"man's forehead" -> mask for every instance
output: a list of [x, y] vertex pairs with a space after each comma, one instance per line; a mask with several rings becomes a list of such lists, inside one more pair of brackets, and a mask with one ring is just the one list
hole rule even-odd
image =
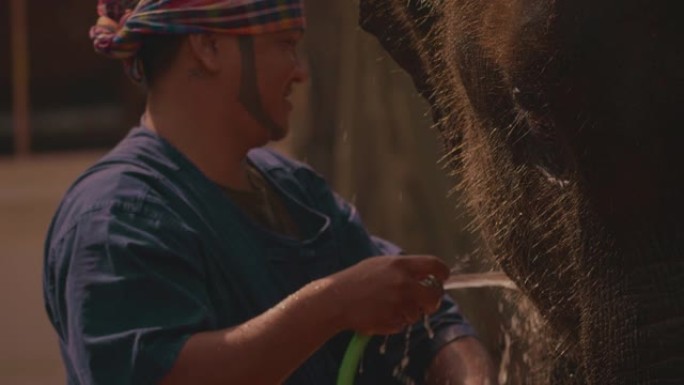
[[276, 39], [290, 39], [301, 40], [304, 36], [304, 30], [300, 28], [296, 29], [291, 29], [280, 31], [273, 32], [264, 34], [265, 36]]
[[276, 34], [280, 34], [290, 36], [299, 37], [303, 37], [304, 33], [304, 29], [300, 28], [293, 28], [295, 29], [290, 29], [277, 32], [274, 33]]

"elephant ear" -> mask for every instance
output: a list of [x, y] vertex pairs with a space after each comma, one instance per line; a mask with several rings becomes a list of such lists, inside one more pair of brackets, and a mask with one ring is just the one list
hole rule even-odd
[[429, 103], [432, 109], [433, 118], [435, 122], [439, 122], [447, 115], [440, 107], [442, 103], [438, 99], [435, 75], [445, 73], [438, 68], [443, 62], [434, 59], [439, 55], [438, 50], [440, 46], [437, 40], [439, 21], [443, 16], [442, 12], [431, 5], [430, 1], [422, 0], [394, 1], [381, 0], [362, 0], [360, 4], [360, 26], [367, 32], [376, 37], [381, 45], [389, 54], [411, 77], [417, 90]]

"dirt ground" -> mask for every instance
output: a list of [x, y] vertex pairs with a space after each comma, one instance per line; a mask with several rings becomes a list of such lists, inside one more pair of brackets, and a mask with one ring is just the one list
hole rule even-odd
[[103, 153], [96, 152], [39, 155], [24, 159], [0, 158], [0, 302], [2, 309], [0, 317], [0, 385], [39, 385], [64, 384], [65, 380], [55, 335], [44, 310], [42, 295], [42, 277], [43, 241], [51, 218], [63, 193], [73, 180]]

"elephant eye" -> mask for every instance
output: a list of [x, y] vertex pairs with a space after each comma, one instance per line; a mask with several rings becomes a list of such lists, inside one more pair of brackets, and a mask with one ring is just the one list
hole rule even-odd
[[511, 92], [512, 98], [514, 102], [518, 107], [523, 109], [527, 111], [535, 111], [543, 108], [544, 104], [543, 99], [540, 93], [529, 90], [522, 90], [518, 87], [513, 87]]
[[563, 156], [563, 152], [552, 120], [546, 116], [546, 103], [541, 93], [529, 91], [524, 91], [517, 87], [513, 87], [511, 94], [518, 116], [518, 123], [524, 127], [528, 151], [536, 168], [547, 181], [562, 188], [569, 185], [567, 163]]

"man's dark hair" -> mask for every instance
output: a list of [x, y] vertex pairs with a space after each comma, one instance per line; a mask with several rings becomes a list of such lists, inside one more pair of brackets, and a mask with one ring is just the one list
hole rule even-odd
[[142, 65], [144, 73], [145, 84], [148, 89], [153, 86], [159, 77], [168, 70], [178, 54], [184, 40], [185, 36], [175, 35], [149, 35], [144, 38], [141, 49], [138, 54], [138, 59], [142, 61]]

